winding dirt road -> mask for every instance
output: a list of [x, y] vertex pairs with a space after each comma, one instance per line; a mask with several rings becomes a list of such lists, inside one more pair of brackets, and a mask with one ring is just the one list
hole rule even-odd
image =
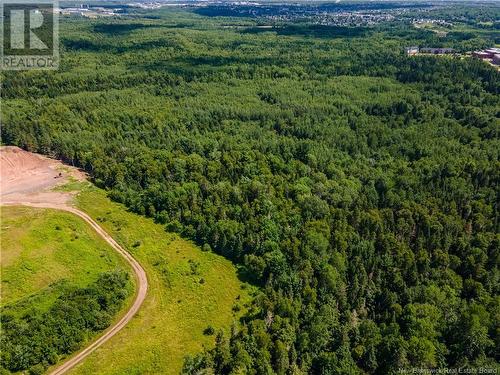
[[61, 365], [49, 374], [53, 375], [60, 375], [65, 373], [82, 361], [96, 349], [107, 341], [125, 326], [133, 317], [137, 312], [145, 299], [147, 292], [148, 283], [146, 273], [140, 264], [126, 251], [86, 213], [75, 208], [63, 205], [27, 202], [8, 202], [2, 202], [2, 205], [18, 205], [42, 208], [56, 209], [70, 212], [80, 217], [85, 221], [130, 264], [135, 274], [138, 285], [137, 293], [133, 304], [123, 317], [114, 325], [108, 329], [105, 333], [87, 347]]
[[85, 221], [114, 249], [130, 264], [137, 280], [138, 288], [133, 305], [118, 322], [106, 330], [103, 335], [51, 372], [50, 375], [59, 375], [64, 374], [81, 362], [95, 350], [111, 338], [129, 322], [137, 312], [145, 299], [147, 293], [148, 283], [146, 273], [140, 264], [125, 250], [86, 213], [70, 205], [71, 195], [67, 193], [55, 192], [49, 189], [65, 181], [68, 174], [75, 178], [76, 171], [65, 171], [63, 175], [60, 171], [61, 163], [45, 157], [27, 152], [16, 147], [0, 147], [1, 166], [0, 181], [0, 205], [20, 205], [41, 208], [47, 208], [61, 210], [75, 214]]

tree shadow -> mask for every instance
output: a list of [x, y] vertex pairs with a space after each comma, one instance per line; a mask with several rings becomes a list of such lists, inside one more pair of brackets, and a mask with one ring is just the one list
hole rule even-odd
[[96, 42], [89, 40], [64, 40], [63, 38], [62, 43], [66, 49], [96, 52], [104, 52], [119, 53], [139, 51], [165, 47], [176, 47], [177, 45], [174, 41], [163, 39], [148, 41], [140, 43], [124, 44], [110, 43]]
[[286, 25], [282, 27], [265, 28], [251, 27], [240, 31], [240, 33], [247, 34], [258, 34], [268, 32], [274, 32], [278, 35], [285, 36], [301, 36], [319, 38], [349, 38], [366, 36], [368, 29], [363, 27], [344, 27], [338, 26], [316, 25], [302, 25], [292, 24], [290, 25]]
[[114, 23], [106, 24], [102, 23], [94, 26], [92, 31], [103, 34], [106, 34], [110, 36], [117, 35], [125, 35], [130, 33], [136, 30], [148, 28], [154, 28], [161, 27], [161, 25], [151, 25], [139, 23]]

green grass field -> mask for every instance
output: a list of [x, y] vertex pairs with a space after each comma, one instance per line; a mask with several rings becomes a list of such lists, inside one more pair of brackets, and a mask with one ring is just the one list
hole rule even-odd
[[[214, 342], [214, 336], [207, 336], [202, 333], [209, 325], [215, 328], [229, 330], [232, 323], [238, 319], [250, 297], [251, 289], [239, 281], [235, 267], [227, 260], [212, 253], [200, 251], [200, 248], [174, 234], [166, 233], [162, 225], [155, 224], [152, 220], [130, 213], [121, 205], [113, 203], [108, 199], [103, 191], [89, 186], [77, 199], [77, 206], [91, 216], [143, 265], [148, 276], [149, 286], [148, 295], [140, 311], [128, 326], [90, 356], [83, 363], [72, 370], [71, 374], [179, 374], [185, 355], [197, 353], [205, 345], [211, 346]], [[233, 312], [235, 305], [242, 309], [237, 313]]]
[[13, 206], [1, 207], [1, 260], [2, 284], [1, 299], [2, 309], [16, 315], [21, 314], [28, 309], [46, 310], [65, 288], [73, 286], [83, 287], [95, 281], [100, 273], [120, 268], [129, 270], [128, 266], [119, 255], [82, 220], [73, 214], [55, 210]]

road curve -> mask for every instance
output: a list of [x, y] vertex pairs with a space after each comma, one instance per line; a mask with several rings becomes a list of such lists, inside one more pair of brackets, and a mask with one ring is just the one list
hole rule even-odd
[[114, 325], [106, 330], [105, 333], [92, 343], [62, 364], [50, 373], [50, 375], [59, 375], [64, 374], [82, 361], [95, 350], [111, 338], [123, 328], [133, 317], [137, 313], [145, 298], [147, 293], [148, 283], [146, 273], [140, 264], [126, 251], [106, 232], [87, 214], [71, 206], [45, 203], [23, 202], [1, 202], [2, 205], [18, 205], [62, 210], [73, 213], [81, 218], [85, 221], [130, 264], [134, 272], [138, 282], [138, 290], [133, 304], [123, 317]]

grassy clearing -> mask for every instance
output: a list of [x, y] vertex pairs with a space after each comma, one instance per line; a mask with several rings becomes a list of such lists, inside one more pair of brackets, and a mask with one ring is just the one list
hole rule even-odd
[[1, 244], [1, 259], [2, 285], [1, 298], [2, 308], [15, 315], [22, 314], [29, 309], [45, 310], [56, 300], [67, 287], [84, 287], [95, 281], [100, 273], [120, 268], [130, 271], [123, 259], [81, 219], [70, 213], [54, 210], [14, 206], [1, 207], [1, 228], [0, 232]]
[[[174, 234], [165, 233], [163, 226], [155, 224], [152, 220], [127, 212], [123, 206], [111, 202], [102, 190], [87, 188], [77, 198], [77, 205], [99, 222], [101, 226], [138, 259], [145, 269], [149, 280], [148, 295], [140, 311], [128, 326], [74, 369], [70, 374], [179, 374], [185, 355], [197, 353], [205, 345], [213, 345], [215, 336], [207, 336], [202, 333], [209, 325], [215, 328], [228, 330], [233, 322], [237, 320], [250, 298], [251, 289], [238, 280], [235, 267], [227, 260], [212, 253], [201, 251], [198, 247]], [[240, 312], [235, 312], [235, 306], [242, 308]]]

